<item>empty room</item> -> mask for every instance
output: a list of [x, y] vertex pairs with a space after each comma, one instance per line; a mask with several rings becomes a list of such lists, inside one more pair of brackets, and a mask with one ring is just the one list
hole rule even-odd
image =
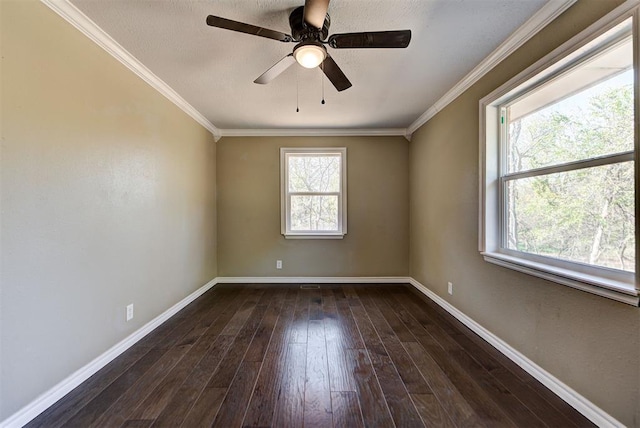
[[0, 0], [0, 427], [470, 427], [640, 427], [640, 288], [637, 282], [640, 89], [640, 0], [44, 0]]

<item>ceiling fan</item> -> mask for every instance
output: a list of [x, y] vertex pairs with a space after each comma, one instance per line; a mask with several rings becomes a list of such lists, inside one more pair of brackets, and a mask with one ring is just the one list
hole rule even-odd
[[304, 5], [293, 10], [288, 18], [291, 29], [291, 35], [257, 26], [211, 15], [207, 17], [206, 22], [210, 26], [258, 36], [276, 40], [287, 43], [292, 42], [297, 43], [292, 52], [283, 58], [256, 79], [253, 83], [267, 84], [283, 72], [295, 62], [306, 68], [314, 68], [320, 66], [324, 73], [339, 92], [349, 88], [352, 84], [329, 54], [325, 45], [335, 49], [356, 48], [405, 48], [409, 45], [411, 38], [411, 30], [367, 32], [334, 34], [327, 38], [331, 21], [327, 11], [329, 4], [329, 0], [306, 0]]

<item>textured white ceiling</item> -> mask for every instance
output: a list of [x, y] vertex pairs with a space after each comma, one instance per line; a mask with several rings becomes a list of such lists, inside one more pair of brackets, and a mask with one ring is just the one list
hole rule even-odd
[[[329, 33], [410, 29], [412, 33], [411, 45], [405, 49], [329, 49], [332, 56], [353, 84], [351, 88], [339, 94], [325, 78], [324, 85], [326, 104], [321, 106], [322, 77], [320, 69], [307, 70], [295, 64], [268, 85], [253, 84], [253, 80], [292, 50], [295, 45], [206, 26], [205, 19], [210, 14], [289, 33], [288, 15], [296, 7], [304, 4], [304, 0], [70, 0], [73, 4], [216, 126], [223, 129], [304, 128], [405, 128], [411, 124], [544, 5], [546, 0], [333, 0], [328, 7], [332, 22]], [[297, 86], [300, 112], [296, 113]]]

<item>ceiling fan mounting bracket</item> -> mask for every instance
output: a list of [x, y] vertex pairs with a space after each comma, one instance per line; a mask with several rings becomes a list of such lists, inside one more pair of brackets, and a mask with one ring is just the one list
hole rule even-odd
[[292, 11], [289, 17], [289, 21], [291, 29], [293, 40], [298, 41], [312, 40], [317, 41], [325, 40], [328, 36], [331, 22], [329, 14], [326, 14], [322, 29], [315, 28], [307, 24], [304, 20], [304, 6], [300, 6]]

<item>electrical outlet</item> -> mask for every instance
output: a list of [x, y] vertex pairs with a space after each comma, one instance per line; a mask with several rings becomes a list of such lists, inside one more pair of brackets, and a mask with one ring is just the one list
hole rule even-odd
[[126, 321], [130, 321], [134, 316], [134, 307], [133, 303], [126, 306]]
[[282, 260], [277, 260], [276, 263], [276, 268], [278, 269], [282, 269]]
[[448, 294], [452, 295], [453, 293], [453, 284], [450, 282], [447, 283], [448, 287]]

